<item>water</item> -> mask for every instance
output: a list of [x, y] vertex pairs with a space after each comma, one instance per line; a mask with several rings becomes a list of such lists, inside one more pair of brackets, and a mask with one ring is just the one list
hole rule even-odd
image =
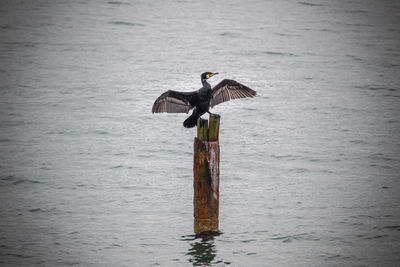
[[[5, 266], [205, 266], [398, 266], [400, 259], [400, 104], [400, 16], [400, 4], [396, 1], [146, 1], [21, 1], [0, 1], [0, 75], [1, 83], [0, 128], [0, 212], [0, 265]], [[194, 90], [200, 87], [200, 74], [206, 71], [220, 72], [209, 81], [214, 85], [223, 78], [233, 78], [256, 90], [258, 97], [221, 104], [212, 111], [221, 114], [220, 235], [212, 238], [197, 238], [193, 235], [192, 176], [194, 130], [181, 127], [186, 114], [150, 114], [153, 101], [165, 90]]]

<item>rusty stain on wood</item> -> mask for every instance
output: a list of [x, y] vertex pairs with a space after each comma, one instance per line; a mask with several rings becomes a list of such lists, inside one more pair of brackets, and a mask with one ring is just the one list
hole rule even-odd
[[198, 121], [198, 137], [195, 138], [194, 143], [194, 227], [194, 232], [198, 234], [199, 233], [214, 231], [218, 231], [219, 227], [219, 157], [220, 153], [218, 137], [219, 139], [219, 125], [220, 119], [219, 115], [212, 114], [210, 117], [210, 125], [207, 124], [208, 120]]

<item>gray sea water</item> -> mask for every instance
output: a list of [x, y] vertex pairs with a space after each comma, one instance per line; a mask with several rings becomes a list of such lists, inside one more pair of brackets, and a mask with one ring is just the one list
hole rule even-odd
[[[324, 1], [320, 0], [182, 1], [32, 0], [0, 0], [0, 266], [386, 266], [400, 265], [400, 2], [385, 0]], [[220, 72], [209, 81], [214, 85], [224, 78], [234, 79], [257, 91], [258, 97], [227, 102], [211, 110], [221, 115], [220, 235], [212, 238], [197, 238], [193, 233], [193, 141], [195, 130], [181, 127], [186, 114], [150, 114], [153, 101], [166, 89], [188, 91], [200, 88], [200, 74], [205, 71]]]

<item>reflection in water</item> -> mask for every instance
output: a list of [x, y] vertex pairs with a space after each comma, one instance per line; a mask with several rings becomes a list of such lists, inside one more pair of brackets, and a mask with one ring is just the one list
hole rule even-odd
[[208, 237], [195, 240], [190, 244], [191, 246], [187, 254], [191, 256], [189, 260], [189, 262], [193, 263], [193, 266], [199, 266], [206, 265], [204, 266], [210, 265], [210, 264], [214, 259], [216, 255], [216, 248], [214, 242], [214, 237], [212, 237], [206, 238]]
[[212, 264], [224, 263], [225, 264], [230, 264], [230, 262], [225, 262], [221, 260], [215, 260], [216, 256], [217, 256], [217, 252], [215, 244], [215, 238], [213, 238], [221, 233], [212, 233], [208, 233], [200, 235], [196, 235], [184, 236], [182, 240], [189, 241], [190, 247], [186, 255], [189, 255], [190, 257], [188, 261], [194, 265], [192, 266], [209, 266]]

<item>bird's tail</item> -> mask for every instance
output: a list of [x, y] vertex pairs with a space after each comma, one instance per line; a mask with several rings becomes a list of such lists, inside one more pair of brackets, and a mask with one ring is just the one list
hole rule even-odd
[[183, 123], [183, 126], [187, 128], [194, 128], [192, 127], [196, 126], [198, 118], [200, 117], [198, 113], [194, 111], [191, 116], [186, 119]]

